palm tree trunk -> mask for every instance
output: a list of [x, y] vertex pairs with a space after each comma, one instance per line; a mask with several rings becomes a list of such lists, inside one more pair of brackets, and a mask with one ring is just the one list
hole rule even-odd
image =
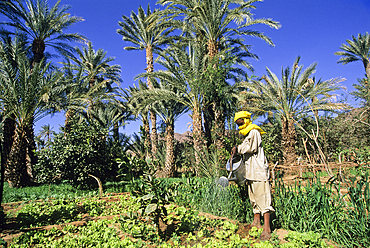
[[113, 139], [115, 142], [119, 142], [119, 130], [118, 123], [115, 123], [113, 126]]
[[363, 62], [365, 69], [367, 78], [369, 79], [370, 77], [370, 63], [368, 59], [364, 59]]
[[8, 157], [10, 153], [11, 148], [13, 144], [13, 138], [15, 131], [16, 124], [13, 118], [7, 118], [4, 120], [3, 131], [3, 149], [1, 155], [1, 159], [3, 162], [3, 164], [6, 164]]
[[174, 146], [174, 125], [168, 124], [166, 126], [166, 159], [164, 169], [164, 177], [167, 178], [174, 177], [175, 175], [175, 165]]
[[32, 45], [32, 52], [34, 56], [32, 63], [34, 66], [34, 63], [40, 63], [44, 56], [45, 46], [45, 44], [43, 40], [34, 39]]
[[71, 120], [70, 122], [71, 118], [75, 115], [74, 114], [75, 111], [71, 109], [68, 109], [65, 114], [65, 134], [69, 133], [71, 130]]
[[27, 150], [26, 161], [27, 159], [26, 170], [28, 171], [26, 171], [29, 177], [30, 178], [29, 183], [32, 183], [33, 179], [33, 167], [37, 162], [37, 157], [35, 153], [36, 149], [36, 147], [34, 131], [33, 122], [34, 124], [34, 118], [32, 117], [31, 123], [27, 125], [25, 130], [26, 134]]
[[284, 163], [289, 166], [296, 163], [296, 153], [295, 149], [296, 137], [296, 132], [294, 124], [294, 122], [290, 120], [286, 120], [285, 117], [282, 121], [282, 139], [281, 143], [283, 148], [283, 153]]
[[[154, 160], [156, 158], [158, 139], [156, 125], [156, 114], [151, 109], [150, 112], [151, 129], [152, 155]], [[146, 49], [146, 60], [147, 66], [146, 70], [149, 74], [150, 73], [154, 71], [153, 58], [153, 48], [149, 45]], [[149, 89], [153, 89], [154, 88], [152, 83], [148, 77], [147, 81], [147, 85]]]
[[213, 110], [215, 118], [214, 119], [214, 143], [216, 147], [217, 151], [219, 151], [219, 160], [220, 164], [225, 164], [227, 159], [223, 151], [225, 151], [226, 147], [224, 138], [225, 132], [225, 119], [223, 111], [217, 105], [217, 103], [213, 103]]
[[150, 128], [148, 118], [148, 113], [144, 113], [143, 115], [142, 113], [142, 121], [144, 129], [144, 133], [143, 135], [145, 140], [144, 141], [144, 145], [146, 152], [145, 150], [146, 155], [146, 159], [152, 159], [151, 148], [151, 147]]
[[207, 142], [207, 144], [212, 144], [212, 131], [211, 131], [213, 127], [214, 115], [212, 105], [208, 105], [208, 106], [204, 108], [203, 112], [204, 122], [204, 130], [205, 138]]
[[[0, 178], [0, 215], [2, 214], [3, 210], [1, 205], [3, 198], [4, 178], [5, 162], [5, 161], [3, 157], [3, 141], [4, 140], [0, 139], [0, 155], [1, 153], [0, 162], [0, 167], [1, 171]], [[4, 115], [0, 114], [0, 122], [4, 121], [3, 120], [3, 116]], [[2, 132], [2, 137], [3, 135], [3, 130], [1, 130]]]
[[30, 181], [29, 175], [27, 174], [27, 170], [26, 165], [27, 149], [26, 132], [22, 126], [16, 126], [15, 133], [13, 137], [13, 144], [10, 151], [7, 163], [5, 165], [5, 179], [9, 184], [10, 188], [18, 188], [24, 186], [29, 185]]
[[200, 165], [201, 161], [201, 157], [205, 157], [203, 156], [204, 154], [203, 149], [205, 148], [204, 135], [203, 129], [202, 126], [202, 118], [200, 112], [198, 108], [194, 108], [192, 115], [193, 125], [193, 141], [195, 153], [196, 165], [195, 169], [197, 176], [198, 174], [198, 168], [196, 168]]
[[207, 45], [208, 51], [208, 53], [211, 60], [218, 52], [218, 45], [216, 41], [210, 40], [209, 40]]

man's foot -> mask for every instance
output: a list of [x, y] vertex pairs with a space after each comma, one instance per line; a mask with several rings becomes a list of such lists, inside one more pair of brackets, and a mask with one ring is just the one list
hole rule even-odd
[[261, 232], [260, 240], [262, 241], [269, 240], [271, 237], [271, 232], [270, 232], [263, 230], [262, 234]]
[[262, 227], [260, 219], [260, 214], [254, 214], [254, 218], [252, 223], [251, 226], [252, 227], [257, 227], [257, 229], [263, 228]]

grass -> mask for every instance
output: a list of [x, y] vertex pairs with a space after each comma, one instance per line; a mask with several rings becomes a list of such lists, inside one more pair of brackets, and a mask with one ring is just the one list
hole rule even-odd
[[21, 201], [29, 201], [43, 199], [47, 199], [54, 198], [52, 199], [65, 198], [71, 198], [93, 196], [98, 196], [98, 188], [96, 191], [88, 190], [80, 190], [73, 187], [69, 184], [65, 183], [59, 184], [48, 184], [37, 186], [18, 188], [10, 188], [8, 184], [5, 181], [4, 186], [2, 203], [16, 202]]

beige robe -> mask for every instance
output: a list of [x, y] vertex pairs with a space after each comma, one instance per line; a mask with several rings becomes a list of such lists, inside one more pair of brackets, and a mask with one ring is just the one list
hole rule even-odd
[[259, 131], [253, 128], [247, 135], [244, 140], [243, 143], [238, 146], [238, 153], [243, 154], [244, 161], [246, 166], [246, 174], [245, 178], [248, 180], [257, 181], [269, 181], [269, 166], [263, 150], [262, 143], [261, 135]]

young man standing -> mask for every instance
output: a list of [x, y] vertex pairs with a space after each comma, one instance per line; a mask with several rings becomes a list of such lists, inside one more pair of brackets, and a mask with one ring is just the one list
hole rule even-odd
[[250, 119], [251, 117], [251, 113], [244, 111], [240, 111], [235, 114], [234, 120], [239, 127], [239, 133], [246, 137], [240, 145], [236, 146], [232, 149], [232, 153], [234, 154], [238, 153], [243, 155], [244, 162], [246, 166], [246, 173], [245, 178], [247, 179], [246, 183], [248, 190], [249, 199], [253, 208], [254, 218], [252, 225], [258, 228], [262, 227], [260, 222], [262, 214], [264, 221], [263, 231], [260, 238], [262, 240], [266, 240], [271, 237], [270, 218], [270, 212], [274, 210], [271, 205], [271, 190], [269, 182], [269, 166], [263, 150], [262, 143], [261, 134], [265, 133], [260, 127], [252, 123]]

